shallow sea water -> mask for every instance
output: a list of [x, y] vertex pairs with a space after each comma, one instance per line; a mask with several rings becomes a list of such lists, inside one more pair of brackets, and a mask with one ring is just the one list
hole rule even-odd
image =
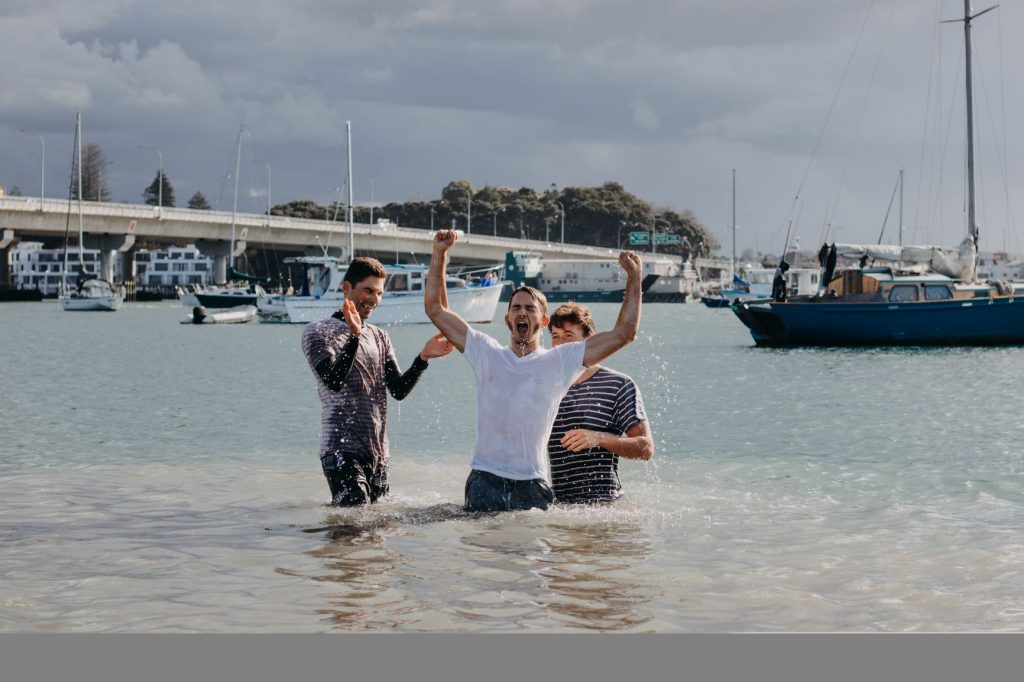
[[[1024, 427], [1017, 401], [1024, 349], [758, 350], [732, 313], [673, 303], [645, 306], [640, 339], [606, 364], [633, 375], [643, 391], [658, 450], [652, 463], [621, 462], [625, 497], [613, 506], [467, 516], [460, 508], [475, 428], [470, 367], [458, 354], [433, 362], [412, 395], [391, 407], [392, 497], [365, 510], [333, 510], [317, 459], [319, 402], [298, 345], [301, 326], [259, 324], [199, 327], [177, 324], [185, 312], [175, 304], [126, 304], [118, 313], [63, 313], [54, 302], [0, 305], [0, 631], [108, 632], [521, 631], [1018, 631], [1024, 628], [1024, 473], [1020, 451]], [[431, 326], [390, 328], [403, 367], [430, 336]], [[598, 327], [611, 326], [618, 306], [597, 305]], [[501, 323], [478, 327], [502, 340], [508, 334]]]

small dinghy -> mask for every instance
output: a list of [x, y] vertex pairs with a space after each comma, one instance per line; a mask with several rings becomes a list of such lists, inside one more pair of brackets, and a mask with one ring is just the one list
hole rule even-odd
[[234, 324], [251, 322], [257, 315], [257, 307], [252, 305], [244, 305], [231, 308], [209, 312], [202, 306], [193, 307], [192, 314], [181, 321], [182, 324]]

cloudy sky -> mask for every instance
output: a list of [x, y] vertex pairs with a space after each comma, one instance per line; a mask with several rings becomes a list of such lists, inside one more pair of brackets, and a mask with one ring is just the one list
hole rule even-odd
[[[47, 196], [63, 196], [67, 188], [75, 110], [82, 110], [85, 141], [100, 144], [108, 160], [113, 200], [135, 202], [156, 173], [158, 147], [181, 206], [197, 190], [230, 210], [231, 182], [226, 182], [240, 124], [247, 129], [240, 210], [259, 211], [266, 204], [266, 163], [271, 164], [273, 203], [305, 198], [329, 204], [344, 181], [345, 120], [352, 120], [356, 203], [374, 203], [436, 198], [450, 179], [513, 187], [588, 186], [614, 180], [653, 204], [691, 210], [727, 247], [731, 231], [731, 169], [736, 168], [739, 246], [778, 252], [790, 220], [805, 249], [821, 240], [826, 222], [841, 241], [876, 241], [901, 168], [905, 170], [904, 241], [957, 243], [964, 230], [963, 33], [960, 25], [937, 23], [963, 15], [962, 0], [427, 0], [216, 0], [0, 0], [0, 183], [31, 195], [39, 191], [40, 143], [33, 130], [45, 136]], [[1024, 10], [1018, 0], [1003, 0], [1001, 7], [978, 19], [975, 30], [979, 144], [979, 211], [984, 249], [1024, 250], [1011, 216], [1023, 217], [1024, 129], [1024, 85], [1014, 66], [1024, 64]], [[884, 241], [897, 239], [894, 203]]]

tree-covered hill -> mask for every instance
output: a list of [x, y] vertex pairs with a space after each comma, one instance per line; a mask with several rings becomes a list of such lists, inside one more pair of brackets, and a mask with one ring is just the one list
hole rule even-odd
[[[658, 252], [681, 254], [688, 249], [707, 255], [717, 249], [718, 243], [690, 210], [678, 213], [670, 209], [655, 207], [626, 191], [618, 182], [608, 182], [598, 187], [580, 187], [552, 188], [539, 192], [526, 186], [519, 189], [491, 186], [475, 189], [466, 180], [455, 180], [446, 185], [438, 200], [391, 203], [373, 208], [373, 221], [384, 218], [401, 226], [425, 229], [450, 227], [454, 219], [457, 229], [467, 230], [467, 209], [472, 213], [472, 233], [552, 241], [561, 240], [562, 209], [564, 209], [565, 242], [615, 248], [628, 247], [628, 234], [633, 231], [656, 229], [659, 234], [679, 234], [681, 245], [659, 245]], [[300, 200], [272, 207], [271, 214], [306, 218], [345, 221], [345, 206], [322, 206], [311, 200]], [[355, 206], [354, 221], [364, 223], [370, 222], [370, 206]]]

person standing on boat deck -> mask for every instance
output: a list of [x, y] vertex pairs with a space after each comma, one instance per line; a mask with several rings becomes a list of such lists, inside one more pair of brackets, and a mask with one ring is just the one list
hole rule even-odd
[[441, 333], [431, 337], [404, 375], [399, 368], [388, 333], [366, 321], [381, 301], [387, 272], [376, 259], [360, 257], [349, 263], [342, 285], [343, 305], [332, 317], [308, 324], [302, 336], [302, 350], [314, 374], [323, 410], [320, 455], [323, 470], [331, 491], [333, 505], [354, 506], [372, 503], [388, 493], [388, 444], [386, 435], [387, 391], [397, 400], [402, 400], [411, 391], [430, 360], [450, 353], [453, 347]]
[[[654, 445], [640, 390], [629, 376], [595, 364], [579, 376], [562, 399], [548, 441], [548, 451], [555, 502], [561, 503], [589, 503], [613, 501], [622, 495], [618, 472], [618, 458], [649, 460], [653, 456]], [[590, 310], [586, 305], [570, 303], [561, 306], [554, 311], [548, 324], [553, 348], [568, 343], [584, 341], [596, 332]]]
[[571, 384], [587, 366], [595, 365], [635, 339], [640, 322], [642, 263], [636, 252], [622, 251], [618, 261], [628, 275], [624, 298], [614, 330], [593, 335], [585, 341], [565, 344], [550, 350], [540, 346], [541, 333], [548, 322], [546, 297], [539, 290], [523, 286], [514, 291], [504, 320], [511, 334], [508, 347], [474, 329], [448, 308], [445, 280], [448, 252], [459, 238], [453, 230], [441, 230], [434, 237], [431, 264], [425, 288], [425, 311], [429, 318], [471, 364], [476, 380], [476, 438], [470, 472], [465, 485], [465, 510], [470, 511], [500, 511], [535, 508], [546, 509], [554, 498], [548, 479], [546, 444], [559, 403]]

